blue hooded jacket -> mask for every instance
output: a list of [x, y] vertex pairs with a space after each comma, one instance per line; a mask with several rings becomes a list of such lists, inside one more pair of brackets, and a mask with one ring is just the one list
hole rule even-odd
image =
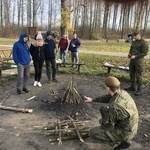
[[25, 65], [29, 64], [31, 60], [30, 56], [29, 47], [25, 41], [24, 43], [24, 37], [28, 37], [29, 36], [25, 33], [22, 33], [19, 38], [19, 40], [15, 43], [14, 44], [12, 52], [13, 56], [13, 59], [16, 64], [21, 63], [19, 64]]

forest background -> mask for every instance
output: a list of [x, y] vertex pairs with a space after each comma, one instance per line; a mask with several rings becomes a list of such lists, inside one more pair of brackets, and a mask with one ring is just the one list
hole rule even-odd
[[111, 37], [122, 39], [126, 37], [128, 33], [134, 30], [140, 30], [142, 35], [145, 38], [150, 38], [150, 0], [142, 0], [140, 1], [130, 0], [130, 2], [122, 3], [114, 3], [109, 0], [48, 0], [0, 0], [0, 36], [13, 38], [18, 36], [22, 31], [27, 31], [27, 27], [37, 27], [38, 30], [43, 31], [52, 30], [59, 31], [61, 35], [65, 33], [71, 34], [75, 31], [81, 38], [88, 39], [95, 39], [93, 40], [105, 39]]

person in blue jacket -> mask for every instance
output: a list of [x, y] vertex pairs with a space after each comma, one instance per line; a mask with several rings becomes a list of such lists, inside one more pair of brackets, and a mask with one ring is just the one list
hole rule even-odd
[[[50, 82], [50, 80], [57, 82], [56, 77], [56, 73], [57, 69], [56, 64], [55, 53], [56, 45], [54, 40], [53, 39], [52, 35], [53, 35], [51, 31], [47, 31], [46, 35], [46, 39], [44, 40], [45, 42], [45, 52], [44, 50], [45, 55], [46, 71], [47, 72], [48, 82]], [[52, 74], [50, 68], [50, 67], [50, 63], [52, 67]], [[52, 75], [52, 80], [51, 77], [51, 73]]]
[[30, 72], [30, 63], [31, 59], [30, 56], [29, 47], [27, 43], [27, 42], [29, 38], [29, 36], [25, 32], [21, 34], [18, 41], [15, 43], [14, 43], [12, 51], [13, 57], [14, 62], [16, 63], [18, 72], [17, 82], [16, 89], [17, 87], [17, 92], [20, 96], [21, 95], [23, 90], [25, 93], [29, 93], [29, 90], [27, 89], [27, 85]]
[[79, 38], [78, 38], [76, 33], [74, 33], [73, 36], [73, 38], [70, 42], [68, 50], [71, 51], [71, 56], [72, 66], [73, 68], [74, 64], [78, 64], [79, 62], [78, 52], [80, 45], [81, 47], [81, 42]]

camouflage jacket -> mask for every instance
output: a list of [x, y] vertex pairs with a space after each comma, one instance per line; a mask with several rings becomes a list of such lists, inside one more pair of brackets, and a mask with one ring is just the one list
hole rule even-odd
[[[138, 115], [138, 111], [134, 101], [130, 95], [125, 91], [124, 90], [120, 90], [113, 95], [114, 96], [108, 95], [106, 95], [93, 99], [94, 102], [107, 103], [108, 103], [106, 107], [105, 106], [104, 118], [103, 115], [102, 115], [101, 126], [105, 128], [107, 130], [109, 130], [114, 137], [118, 137], [118, 135], [125, 140], [129, 140], [133, 138], [137, 133], [138, 125], [138, 120], [139, 116]], [[100, 112], [102, 113], [102, 111]]]
[[137, 58], [142, 58], [147, 55], [149, 48], [148, 49], [148, 44], [145, 40], [141, 39], [140, 40], [136, 40], [132, 42], [132, 44], [130, 48], [129, 55], [132, 55], [130, 56], [135, 55], [137, 60]]

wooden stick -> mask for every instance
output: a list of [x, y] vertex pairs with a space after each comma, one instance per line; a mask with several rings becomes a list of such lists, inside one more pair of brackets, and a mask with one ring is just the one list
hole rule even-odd
[[69, 118], [72, 122], [74, 126], [74, 127], [76, 130], [76, 132], [80, 141], [83, 142], [84, 142], [84, 141], [81, 136], [76, 126], [76, 125], [71, 117], [69, 115]]
[[[72, 135], [74, 136], [70, 136], [62, 137], [62, 140], [77, 139], [79, 137], [76, 135]], [[59, 138], [53, 138], [49, 139], [50, 142], [54, 142], [59, 140]], [[88, 137], [88, 134], [86, 133], [81, 135], [83, 136], [81, 137]]]
[[9, 93], [2, 101], [0, 104], [1, 106], [3, 104], [6, 99], [11, 95]]
[[36, 96], [35, 95], [31, 97], [26, 100], [29, 101], [35, 98]]
[[15, 107], [4, 106], [0, 105], [0, 109], [7, 110], [17, 111], [27, 113], [32, 113], [33, 111], [33, 109], [17, 108]]
[[59, 123], [59, 131], [60, 129], [59, 134], [59, 140], [58, 145], [62, 145], [62, 141], [61, 132], [61, 123]]

